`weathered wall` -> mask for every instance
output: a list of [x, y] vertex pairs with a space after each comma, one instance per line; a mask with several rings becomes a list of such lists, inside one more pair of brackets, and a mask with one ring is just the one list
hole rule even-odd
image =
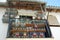
[[[55, 13], [57, 12], [49, 12], [49, 14], [48, 18], [49, 24], [54, 25], [59, 25], [60, 23], [60, 16], [59, 18], [60, 14], [59, 12]], [[48, 13], [48, 12], [47, 11], [47, 13]]]
[[5, 8], [0, 8], [0, 40], [4, 40], [7, 34], [8, 28], [8, 24], [2, 23], [2, 17], [5, 12]]

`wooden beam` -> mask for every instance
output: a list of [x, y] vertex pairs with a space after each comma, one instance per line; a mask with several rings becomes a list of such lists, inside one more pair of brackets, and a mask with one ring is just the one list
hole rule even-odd
[[51, 27], [60, 27], [60, 25], [48, 25]]
[[46, 30], [45, 29], [41, 30], [37, 29], [38, 30], [34, 30], [30, 29], [32, 30], [11, 30], [9, 31], [13, 33], [16, 32], [46, 32]]

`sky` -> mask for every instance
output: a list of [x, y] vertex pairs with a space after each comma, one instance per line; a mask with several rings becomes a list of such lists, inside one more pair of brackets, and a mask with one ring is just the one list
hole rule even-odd
[[44, 0], [42, 1], [47, 2], [47, 5], [58, 6], [60, 6], [60, 0]]
[[[60, 0], [36, 0], [39, 1], [43, 1], [47, 3], [47, 5], [54, 6], [60, 6]], [[6, 2], [6, 0], [0, 0], [0, 2]]]

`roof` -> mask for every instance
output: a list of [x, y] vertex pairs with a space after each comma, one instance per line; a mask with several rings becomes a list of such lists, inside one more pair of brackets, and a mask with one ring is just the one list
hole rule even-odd
[[60, 6], [46, 6], [46, 8], [53, 9], [60, 9]]
[[34, 2], [41, 3], [45, 4], [46, 2], [39, 1], [35, 0], [6, 0], [9, 1], [23, 1]]

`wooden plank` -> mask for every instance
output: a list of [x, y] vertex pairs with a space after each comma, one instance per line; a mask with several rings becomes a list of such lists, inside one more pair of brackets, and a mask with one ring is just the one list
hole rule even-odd
[[60, 25], [48, 25], [51, 27], [60, 27]]
[[[24, 26], [29, 27], [35, 27], [35, 25], [36, 24], [27, 24]], [[36, 26], [39, 27], [45, 27], [45, 24], [37, 24]]]
[[46, 30], [44, 29], [42, 30], [11, 30], [10, 32], [14, 33], [15, 32], [46, 32]]

